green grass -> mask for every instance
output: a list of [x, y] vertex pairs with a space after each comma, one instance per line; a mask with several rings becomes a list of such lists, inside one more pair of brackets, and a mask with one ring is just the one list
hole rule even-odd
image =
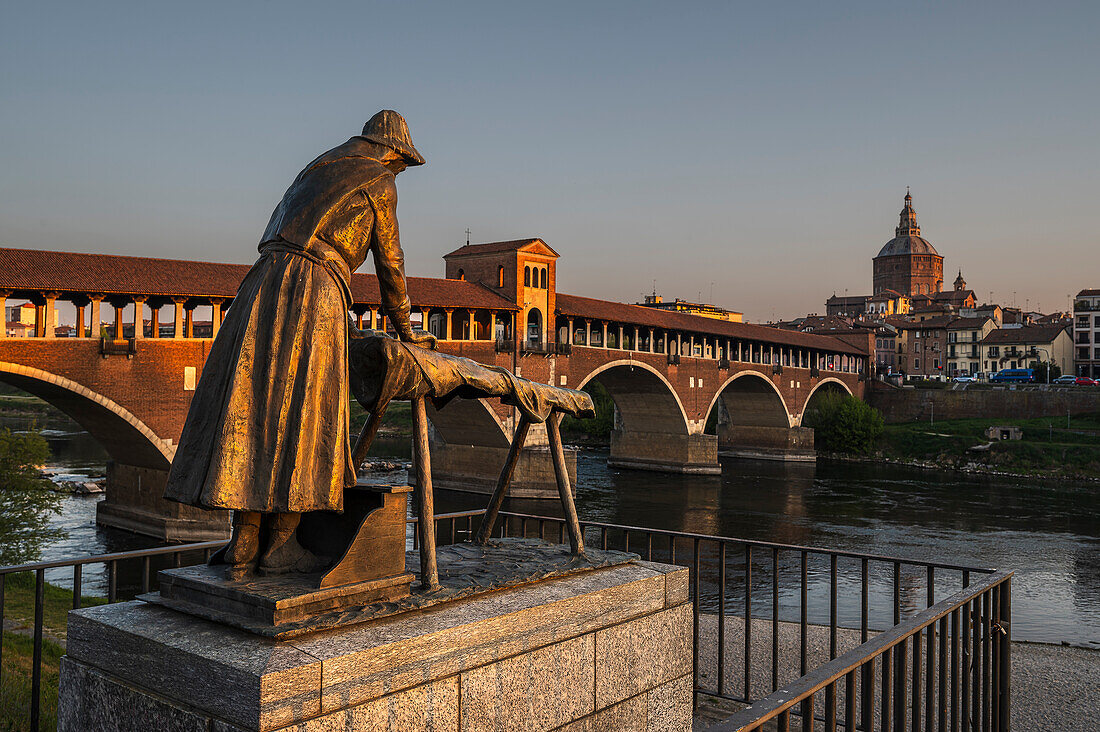
[[[34, 617], [35, 582], [34, 574], [28, 572], [7, 575], [5, 579], [4, 616], [6, 620], [33, 627]], [[46, 634], [59, 638], [65, 638], [67, 629], [67, 612], [72, 609], [72, 594], [70, 590], [46, 583], [44, 587], [43, 625]], [[104, 604], [107, 600], [97, 597], [82, 596], [82, 607]]]
[[[1100, 413], [1071, 417], [1068, 428], [1065, 416], [1028, 419], [964, 419], [887, 425], [877, 447], [888, 457], [907, 459], [930, 460], [946, 465], [976, 462], [993, 469], [1025, 473], [1043, 473], [1064, 476], [1081, 476], [1100, 477]], [[988, 451], [973, 451], [969, 449], [990, 442], [983, 433], [990, 426], [1017, 426], [1023, 429], [1023, 439], [1016, 441], [995, 441]]]
[[[0, 731], [29, 729], [33, 651], [33, 639], [30, 634], [34, 623], [35, 577], [32, 572], [7, 575], [5, 579], [4, 610], [5, 620], [27, 627], [25, 632], [3, 632], [2, 680], [0, 678]], [[72, 591], [47, 583], [44, 587], [43, 622], [44, 633], [42, 662], [40, 730], [52, 730], [56, 728], [59, 667], [59, 661], [65, 650], [54, 640], [65, 638], [67, 629], [67, 615], [72, 606]], [[100, 605], [106, 602], [105, 598], [82, 596], [82, 606]]]
[[[30, 730], [30, 718], [33, 654], [33, 641], [31, 637], [17, 633], [3, 632], [2, 681], [0, 685], [0, 731]], [[57, 710], [59, 675], [59, 661], [64, 652], [59, 644], [43, 639], [40, 702], [40, 730], [55, 730], [57, 725]]]

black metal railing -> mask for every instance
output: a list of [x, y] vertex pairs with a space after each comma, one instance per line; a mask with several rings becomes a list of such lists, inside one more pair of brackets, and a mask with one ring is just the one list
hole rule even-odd
[[[818, 720], [828, 729], [874, 730], [876, 710], [885, 729], [904, 729], [907, 718], [914, 730], [938, 727], [968, 730], [1008, 729], [1010, 670], [1010, 573], [946, 563], [597, 522], [582, 522], [588, 545], [638, 552], [643, 559], [691, 567], [695, 693], [752, 705], [716, 728], [720, 730], [754, 730], [774, 718], [785, 731], [792, 715], [801, 716], [802, 730], [812, 730]], [[562, 541], [565, 522], [559, 518], [502, 512], [501, 536], [535, 536]], [[797, 670], [779, 651], [788, 642], [797, 643]], [[739, 623], [732, 635], [741, 639], [740, 648], [730, 648], [730, 622]]]
[[[774, 718], [782, 731], [788, 729], [791, 715], [800, 717], [803, 731], [822, 721], [827, 729], [874, 730], [876, 715], [882, 729], [932, 729], [938, 719], [940, 729], [1007, 730], [1010, 701], [1010, 638], [1011, 572], [871, 554], [599, 522], [582, 522], [587, 545], [637, 552], [643, 559], [689, 567], [692, 600], [695, 693], [751, 705], [717, 726], [715, 730], [755, 730]], [[72, 568], [73, 608], [80, 608], [84, 566], [101, 565], [106, 568], [106, 602], [115, 602], [155, 588], [155, 569], [203, 561], [224, 542], [213, 541], [0, 568], [0, 622], [3, 618], [6, 579], [15, 573], [34, 573], [32, 685], [29, 716], [33, 730], [39, 727], [46, 572]], [[535, 537], [564, 543], [566, 522], [558, 517], [501, 512], [499, 537]], [[437, 515], [437, 543], [455, 543], [472, 538], [483, 509]], [[407, 547], [417, 549], [416, 519], [408, 520]], [[798, 649], [785, 656], [779, 648], [789, 645]]]
[[510, 339], [497, 338], [494, 343], [494, 348], [497, 353], [512, 353], [515, 349], [515, 343]]

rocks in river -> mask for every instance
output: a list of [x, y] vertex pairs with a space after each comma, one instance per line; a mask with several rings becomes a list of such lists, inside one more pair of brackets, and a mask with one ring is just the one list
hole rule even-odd
[[374, 458], [370, 458], [363, 462], [360, 468], [361, 471], [381, 473], [395, 472], [401, 470], [406, 470], [410, 468], [409, 463]]
[[102, 482], [88, 481], [79, 482], [75, 481], [63, 481], [55, 484], [53, 490], [60, 492], [67, 492], [74, 495], [90, 495], [101, 494], [105, 492], [105, 488]]

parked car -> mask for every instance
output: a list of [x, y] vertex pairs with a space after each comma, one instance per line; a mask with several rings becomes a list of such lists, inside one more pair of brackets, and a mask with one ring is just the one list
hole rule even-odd
[[960, 374], [952, 378], [952, 381], [956, 383], [975, 383], [978, 381], [977, 377], [964, 374]]
[[1056, 378], [1052, 381], [1052, 384], [1057, 385], [1075, 385], [1077, 377], [1073, 375], [1064, 375]]
[[1075, 385], [1080, 386], [1100, 386], [1100, 381], [1095, 380], [1088, 377], [1080, 376], [1075, 378]]
[[1035, 374], [1034, 369], [1003, 369], [994, 374], [989, 380], [993, 383], [1031, 383], [1035, 382]]

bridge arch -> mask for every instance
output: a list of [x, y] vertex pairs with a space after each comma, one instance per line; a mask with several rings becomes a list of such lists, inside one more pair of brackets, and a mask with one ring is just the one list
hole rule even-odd
[[827, 377], [814, 386], [808, 395], [803, 405], [799, 418], [799, 424], [801, 424], [810, 408], [815, 397], [821, 394], [842, 394], [850, 396], [854, 396], [849, 386], [843, 380], [833, 377]]
[[93, 436], [116, 462], [168, 471], [176, 448], [169, 440], [162, 439], [146, 424], [116, 402], [69, 379], [43, 370], [7, 362], [0, 362], [0, 380], [38, 397], [67, 414]]
[[615, 403], [625, 432], [653, 432], [683, 435], [689, 434], [689, 422], [687, 413], [677, 392], [665, 376], [655, 368], [643, 362], [625, 359], [607, 362], [585, 376], [575, 388], [580, 389], [592, 381], [598, 381], [607, 389]]
[[472, 399], [456, 398], [439, 410], [435, 409], [429, 400], [427, 406], [427, 414], [437, 435], [448, 445], [459, 445], [507, 448], [510, 444], [511, 430], [506, 428], [501, 418], [484, 399]]
[[781, 393], [772, 380], [761, 372], [753, 370], [745, 370], [730, 376], [717, 391], [708, 408], [708, 415], [720, 403], [724, 413], [719, 421], [734, 426], [775, 427], [788, 428], [792, 426], [792, 416]]

